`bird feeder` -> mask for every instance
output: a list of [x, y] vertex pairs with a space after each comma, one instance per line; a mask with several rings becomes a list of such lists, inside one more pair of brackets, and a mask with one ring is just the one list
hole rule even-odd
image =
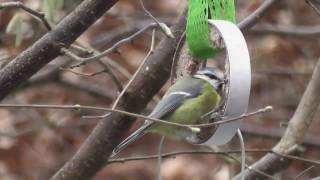
[[[226, 54], [224, 75], [225, 83], [222, 94], [223, 98], [223, 102], [218, 111], [223, 119], [229, 119], [238, 117], [245, 114], [248, 106], [251, 82], [251, 74], [250, 59], [247, 45], [244, 37], [237, 25], [228, 21], [220, 20], [209, 20], [209, 24], [212, 29], [212, 32], [216, 32], [222, 38]], [[236, 133], [239, 128], [240, 128], [241, 120], [234, 121], [210, 127], [202, 128], [200, 132], [187, 139], [188, 142], [199, 145], [222, 145], [228, 143]], [[219, 118], [211, 118], [212, 122], [219, 121]], [[205, 135], [199, 139], [199, 134]]]

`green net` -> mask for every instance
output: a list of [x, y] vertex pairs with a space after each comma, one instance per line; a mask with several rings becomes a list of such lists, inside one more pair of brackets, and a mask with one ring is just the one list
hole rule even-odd
[[214, 48], [211, 41], [210, 34], [210, 29], [208, 25], [208, 18], [214, 19], [218, 19], [227, 20], [234, 22], [236, 21], [234, 0], [189, 0], [189, 4], [187, 24], [187, 42], [192, 54], [196, 57], [202, 59], [206, 59], [214, 56], [216, 53], [222, 51], [218, 48]]

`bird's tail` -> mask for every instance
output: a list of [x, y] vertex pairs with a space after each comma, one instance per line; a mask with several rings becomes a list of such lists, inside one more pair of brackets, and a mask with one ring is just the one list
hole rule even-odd
[[147, 123], [145, 124], [129, 136], [118, 145], [113, 151], [111, 155], [111, 157], [114, 157], [116, 155], [130, 144], [134, 142], [143, 136], [148, 132], [144, 131], [151, 126], [150, 125], [153, 123]]

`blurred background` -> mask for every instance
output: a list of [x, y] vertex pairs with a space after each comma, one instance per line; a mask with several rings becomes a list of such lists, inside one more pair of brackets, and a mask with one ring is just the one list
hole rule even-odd
[[[251, 56], [253, 79], [249, 108], [249, 112], [270, 105], [275, 109], [271, 112], [249, 118], [243, 121], [241, 128], [244, 135], [246, 148], [255, 149], [270, 149], [278, 142], [296, 108], [310, 78], [313, 69], [320, 55], [319, 48], [320, 18], [305, 1], [283, 0], [275, 5], [253, 29], [245, 34]], [[80, 118], [84, 115], [92, 114], [94, 112], [48, 109], [25, 109], [0, 109], [0, 179], [8, 180], [33, 179], [47, 179], [72, 156], [98, 121]], [[117, 86], [107, 72], [93, 74], [105, 69], [100, 63], [95, 62], [73, 69], [74, 73], [62, 68], [74, 63], [62, 55], [45, 67], [31, 79], [5, 99], [2, 103], [27, 104], [76, 104], [109, 107], [118, 94]], [[141, 29], [153, 21], [146, 15], [138, 1], [121, 0], [77, 40], [79, 45], [103, 51], [120, 40]], [[185, 155], [164, 159], [161, 167], [164, 180], [208, 180], [221, 180], [228, 179], [240, 171], [240, 163], [222, 156], [203, 154]], [[23, 11], [12, 8], [0, 11], [0, 67], [4, 66], [17, 55], [30, 46], [46, 32], [45, 26]], [[118, 48], [118, 52], [110, 54], [101, 60], [112, 64], [112, 70], [123, 86], [135, 71], [150, 48], [151, 29], [129, 43]], [[128, 180], [155, 179], [157, 175], [157, 161], [153, 159], [111, 164], [98, 173], [94, 180], [107, 179]], [[48, 19], [53, 26], [78, 5], [82, 0], [24, 0], [25, 4], [33, 9], [45, 12]], [[145, 0], [145, 7], [160, 21], [171, 26], [187, 4], [187, 0]], [[157, 153], [160, 138], [156, 135], [147, 135], [123, 151], [120, 157], [151, 155]], [[319, 135], [320, 119], [316, 118], [305, 140], [303, 156], [315, 160], [320, 159], [320, 142]], [[237, 17], [239, 22], [262, 4], [263, 0], [237, 0]], [[294, 160], [291, 167], [275, 177], [281, 179], [292, 179], [312, 165]], [[166, 139], [163, 152], [198, 150], [202, 148], [184, 142]], [[271, 28], [278, 30], [284, 28], [294, 31], [300, 28], [312, 28], [319, 31], [311, 35], [299, 35], [271, 32]], [[307, 179], [319, 175], [320, 167], [315, 166], [298, 179]], [[224, 150], [236, 150], [240, 148], [237, 138], [219, 149]], [[264, 155], [264, 153], [247, 153], [247, 163], [251, 164]], [[151, 102], [143, 113], [147, 115], [155, 104]], [[156, 43], [164, 36], [159, 30], [156, 35]], [[141, 121], [137, 121], [130, 133], [141, 125]], [[160, 98], [169, 85], [168, 83], [159, 93]]]

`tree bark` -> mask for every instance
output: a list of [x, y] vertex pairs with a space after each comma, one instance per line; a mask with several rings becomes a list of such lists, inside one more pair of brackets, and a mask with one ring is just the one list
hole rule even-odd
[[[285, 133], [282, 137], [278, 144], [273, 148], [274, 153], [269, 153], [259, 160], [252, 165], [250, 168], [260, 170], [268, 174], [272, 175], [281, 171], [289, 166], [291, 161], [276, 154], [290, 155], [299, 153], [298, 145], [302, 143], [307, 132], [314, 118], [315, 114], [319, 107], [320, 103], [320, 98], [319, 94], [320, 90], [320, 59], [315, 68], [312, 76], [300, 102], [293, 116], [290, 120], [288, 126]], [[248, 168], [244, 173], [245, 179], [266, 179], [266, 177], [252, 171]], [[234, 179], [240, 179], [239, 175]]]
[[119, 0], [85, 0], [71, 13], [60, 22], [55, 29], [51, 31], [46, 34], [33, 45], [29, 48], [23, 52], [7, 65], [2, 69], [0, 71], [0, 99], [2, 99], [10, 93], [14, 89], [33, 75], [44, 66], [55, 58], [60, 55], [60, 51], [61, 47], [67, 47], [71, 44], [87, 29], [99, 18]]
[[[112, 113], [105, 119], [100, 121], [96, 127], [80, 148], [73, 158], [68, 161], [51, 179], [54, 180], [83, 180], [92, 178], [101, 168], [107, 164], [110, 155], [114, 148], [122, 139], [134, 121], [131, 117], [124, 116], [117, 113]], [[119, 102], [118, 109], [136, 113], [140, 113], [151, 99], [160, 89], [169, 78], [172, 61], [178, 41], [185, 29], [186, 17], [186, 10], [180, 17], [178, 21], [171, 31], [174, 32], [175, 39], [164, 38], [157, 47], [152, 55], [147, 60], [145, 65], [132, 84]]]

